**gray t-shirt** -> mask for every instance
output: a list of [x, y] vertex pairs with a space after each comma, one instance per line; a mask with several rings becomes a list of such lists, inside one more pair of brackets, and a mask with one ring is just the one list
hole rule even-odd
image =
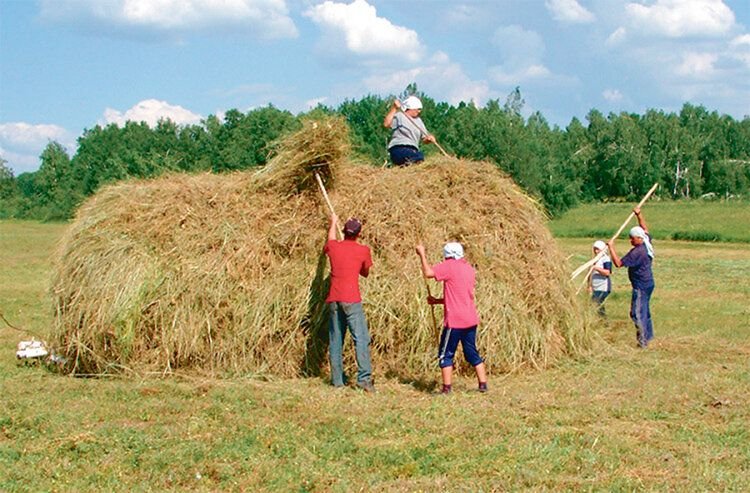
[[[591, 278], [592, 291], [611, 292], [611, 281], [610, 276], [605, 276], [593, 270]], [[595, 264], [596, 267], [606, 269], [610, 271], [612, 270], [610, 257], [608, 255], [604, 255]]]
[[394, 115], [391, 125], [393, 132], [391, 139], [388, 145], [388, 149], [398, 145], [406, 145], [418, 148], [422, 139], [428, 135], [423, 122], [420, 117], [414, 118], [410, 118], [404, 114], [399, 112]]

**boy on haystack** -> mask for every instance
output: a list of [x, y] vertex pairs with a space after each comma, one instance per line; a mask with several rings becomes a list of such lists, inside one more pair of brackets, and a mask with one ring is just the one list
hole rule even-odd
[[421, 260], [422, 271], [425, 278], [433, 278], [444, 283], [444, 298], [428, 297], [428, 304], [444, 304], [444, 326], [440, 339], [438, 355], [443, 384], [441, 394], [449, 394], [452, 390], [453, 359], [460, 340], [466, 361], [475, 368], [480, 392], [487, 392], [487, 380], [484, 362], [476, 349], [476, 332], [479, 319], [474, 301], [475, 281], [475, 270], [465, 259], [462, 245], [458, 243], [447, 243], [443, 248], [444, 261], [432, 266], [427, 263], [424, 245], [416, 245], [416, 251]]
[[326, 299], [329, 310], [329, 357], [332, 385], [336, 387], [344, 387], [343, 362], [342, 353], [345, 334], [348, 327], [355, 345], [356, 361], [358, 366], [357, 385], [368, 392], [374, 392], [369, 347], [370, 339], [359, 288], [359, 276], [367, 277], [372, 263], [370, 248], [357, 242], [361, 227], [360, 221], [354, 218], [347, 220], [343, 229], [344, 240], [338, 242], [336, 234], [338, 217], [332, 213], [328, 233], [328, 237], [324, 250], [330, 261], [331, 269], [329, 294]]

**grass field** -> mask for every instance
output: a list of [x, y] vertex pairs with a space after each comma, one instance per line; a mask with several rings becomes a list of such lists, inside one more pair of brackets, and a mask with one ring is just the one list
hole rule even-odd
[[[709, 201], [694, 200], [682, 201], [649, 202], [643, 209], [648, 221], [655, 225], [652, 232], [654, 238], [711, 242], [741, 242], [750, 243], [750, 201]], [[550, 227], [555, 237], [586, 237], [608, 239], [625, 220], [632, 209], [633, 204], [619, 203], [599, 203], [584, 205], [569, 211], [561, 217], [551, 222]], [[621, 234], [624, 239], [627, 234], [627, 229]]]
[[[14, 347], [24, 335], [5, 326], [0, 329], [0, 491], [475, 491], [540, 490], [748, 491], [750, 476], [750, 244], [689, 242], [657, 241], [656, 286], [653, 302], [656, 338], [648, 350], [638, 350], [627, 312], [629, 293], [625, 271], [615, 274], [615, 291], [607, 302], [610, 318], [599, 327], [596, 348], [588, 357], [546, 370], [491, 376], [489, 394], [473, 393], [474, 381], [459, 378], [454, 396], [439, 397], [393, 381], [377, 378], [378, 394], [369, 395], [350, 389], [335, 391], [320, 379], [280, 380], [235, 379], [219, 380], [181, 374], [170, 378], [86, 379], [64, 377], [15, 363]], [[0, 309], [16, 326], [42, 332], [52, 319], [45, 288], [54, 245], [64, 226], [0, 221]], [[574, 266], [587, 258], [591, 238], [564, 238], [559, 241]], [[655, 210], [649, 219], [657, 236], [663, 227]], [[582, 224], [594, 219], [574, 210]]]

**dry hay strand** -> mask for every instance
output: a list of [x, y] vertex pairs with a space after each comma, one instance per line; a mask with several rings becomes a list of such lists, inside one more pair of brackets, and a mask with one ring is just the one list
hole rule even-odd
[[347, 159], [351, 152], [348, 125], [343, 117], [329, 117], [325, 118], [312, 118], [304, 120], [302, 129], [278, 141], [273, 147], [274, 156], [256, 175], [258, 186], [264, 188], [269, 187], [283, 194], [295, 194], [312, 187], [318, 187], [313, 173], [318, 173], [325, 184], [333, 188], [337, 168]]
[[[328, 287], [328, 261], [321, 251], [327, 235], [327, 209], [318, 189], [307, 187], [293, 194], [289, 188], [269, 186], [270, 173], [264, 176], [252, 173], [185, 175], [108, 186], [83, 205], [63, 240], [52, 291], [57, 313], [52, 339], [70, 361], [67, 371], [88, 374], [112, 371], [125, 366], [136, 370], [169, 372], [179, 368], [224, 375], [238, 374], [291, 376], [327, 374], [327, 313], [324, 301]], [[477, 303], [482, 321], [477, 342], [491, 372], [509, 371], [525, 366], [544, 367], [565, 356], [579, 355], [589, 345], [590, 311], [580, 304], [566, 278], [565, 261], [545, 225], [545, 219], [539, 207], [493, 165], [440, 157], [409, 168], [378, 169], [336, 158], [336, 186], [330, 197], [341, 216], [358, 216], [364, 223], [361, 241], [372, 248], [374, 264], [370, 277], [361, 281], [365, 309], [372, 338], [372, 356], [376, 375], [391, 374], [410, 381], [435, 376], [438, 333], [432, 324], [414, 245], [423, 241], [433, 262], [439, 261], [442, 244], [450, 240], [461, 241], [478, 274]], [[275, 176], [300, 176], [305, 168], [297, 161], [286, 164], [295, 171], [284, 171], [279, 160]], [[347, 344], [346, 362], [350, 372], [354, 364], [351, 343]], [[309, 159], [304, 149], [295, 156]], [[440, 294], [440, 286], [434, 283], [433, 294]]]

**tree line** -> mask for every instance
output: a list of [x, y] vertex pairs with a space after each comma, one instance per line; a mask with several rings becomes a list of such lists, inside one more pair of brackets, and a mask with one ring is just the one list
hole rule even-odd
[[[650, 109], [642, 115], [624, 112], [605, 115], [594, 109], [587, 114], [585, 124], [575, 117], [565, 128], [550, 125], [539, 111], [523, 118], [524, 101], [517, 87], [503, 103], [493, 99], [482, 107], [463, 103], [454, 106], [418, 93], [424, 103], [422, 118], [445, 150], [458, 157], [491, 161], [541, 202], [553, 217], [580, 202], [638, 199], [657, 180], [662, 186], [662, 195], [673, 198], [742, 196], [750, 191], [750, 116], [739, 120], [687, 103], [678, 114]], [[322, 106], [296, 116], [271, 105], [243, 113], [233, 108], [221, 119], [212, 115], [199, 124], [182, 126], [163, 119], [153, 128], [142, 122], [96, 126], [83, 132], [72, 158], [60, 143], [51, 141], [40, 155], [40, 169], [14, 176], [0, 156], [0, 217], [51, 220], [69, 220], [78, 205], [105, 184], [131, 178], [151, 178], [167, 172], [225, 172], [262, 167], [273, 154], [272, 142], [289, 132], [299, 129], [303, 118], [323, 114], [340, 114], [349, 122], [355, 153], [376, 164], [386, 162], [389, 132], [381, 123], [392, 99], [373, 95], [345, 101], [335, 108]], [[426, 145], [426, 154], [437, 152], [434, 146]], [[405, 92], [417, 92], [413, 84]]]

